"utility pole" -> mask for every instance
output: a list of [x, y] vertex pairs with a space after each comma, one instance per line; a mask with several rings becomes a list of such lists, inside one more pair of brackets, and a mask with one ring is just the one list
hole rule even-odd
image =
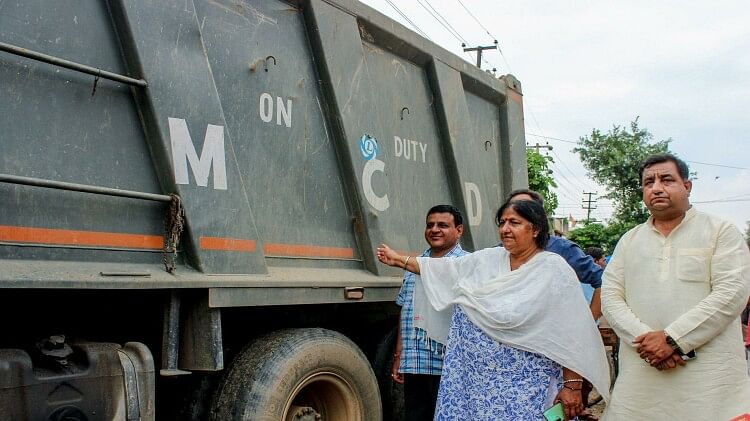
[[466, 52], [477, 51], [477, 61], [476, 66], [481, 69], [481, 65], [482, 51], [487, 50], [498, 49], [498, 41], [494, 39], [494, 45], [490, 46], [467, 47], [465, 43], [462, 43], [463, 51]]
[[526, 145], [527, 149], [535, 149], [537, 153], [540, 153], [540, 149], [545, 149], [549, 151], [553, 150], [553, 147], [547, 143], [548, 144], [542, 145], [541, 146], [538, 142], [534, 145]]
[[[594, 192], [584, 192], [583, 195], [588, 196], [588, 200], [582, 200], [585, 205], [582, 206], [582, 208], [587, 210], [587, 216], [585, 224], [592, 222], [590, 215], [591, 211], [598, 208], [596, 206], [592, 206], [596, 203], [596, 199], [592, 199], [592, 197], [598, 194]], [[593, 222], [597, 222], [594, 219]]]

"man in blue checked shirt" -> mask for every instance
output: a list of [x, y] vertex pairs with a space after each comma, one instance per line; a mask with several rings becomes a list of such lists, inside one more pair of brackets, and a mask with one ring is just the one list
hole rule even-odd
[[[404, 385], [405, 412], [407, 421], [420, 421], [433, 419], [443, 361], [444, 345], [427, 338], [424, 331], [415, 327], [413, 323], [414, 311], [413, 302], [415, 283], [421, 281], [418, 276], [410, 272], [405, 272], [404, 281], [396, 300], [397, 304], [401, 306], [400, 323], [391, 373], [393, 380]], [[429, 247], [422, 253], [422, 257], [455, 257], [467, 254], [460, 246], [459, 241], [463, 231], [463, 220], [460, 211], [452, 205], [437, 205], [428, 210], [424, 235]]]

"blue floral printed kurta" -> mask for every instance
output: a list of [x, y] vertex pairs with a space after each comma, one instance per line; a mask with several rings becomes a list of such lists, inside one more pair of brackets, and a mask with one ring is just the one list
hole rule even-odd
[[455, 305], [446, 349], [443, 372], [440, 384], [435, 420], [455, 421], [459, 420], [536, 421], [543, 420], [542, 412], [550, 406], [561, 385], [562, 369], [560, 365], [541, 355], [517, 349], [495, 341], [473, 324], [461, 309], [460, 305]]

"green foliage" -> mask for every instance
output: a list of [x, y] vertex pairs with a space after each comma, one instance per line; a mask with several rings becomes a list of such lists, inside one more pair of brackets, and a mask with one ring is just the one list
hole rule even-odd
[[551, 217], [558, 205], [558, 199], [556, 193], [551, 190], [557, 186], [552, 176], [552, 172], [548, 164], [553, 161], [551, 157], [543, 155], [533, 149], [527, 149], [526, 153], [527, 161], [529, 188], [541, 194], [544, 200], [544, 207], [547, 215]]
[[584, 249], [588, 247], [601, 247], [607, 254], [611, 254], [620, 238], [629, 230], [638, 224], [636, 223], [623, 223], [619, 221], [614, 221], [605, 226], [599, 223], [590, 223], [574, 229], [568, 233], [567, 238], [574, 242]]
[[607, 194], [601, 196], [610, 199], [614, 202], [615, 208], [613, 219], [626, 226], [644, 222], [648, 218], [648, 213], [642, 203], [642, 197], [638, 169], [642, 160], [651, 154], [668, 152], [669, 139], [652, 143], [653, 137], [647, 129], [639, 127], [638, 117], [630, 125], [629, 129], [619, 126], [615, 126], [605, 134], [597, 129], [593, 129], [591, 135], [580, 137], [579, 146], [572, 150], [579, 155], [590, 176], [596, 181], [607, 188]]
[[616, 245], [620, 238], [628, 231], [640, 223], [632, 221], [628, 222], [624, 222], [617, 220], [612, 220], [607, 226], [605, 230], [605, 240], [603, 244], [604, 251], [610, 254], [613, 252]]
[[745, 237], [748, 247], [750, 247], [750, 221], [747, 221], [746, 223], [747, 225], [745, 233]]
[[587, 224], [572, 230], [568, 233], [567, 238], [577, 244], [583, 249], [590, 247], [600, 247], [604, 248], [606, 241], [606, 230], [605, 226], [599, 223], [589, 223]]

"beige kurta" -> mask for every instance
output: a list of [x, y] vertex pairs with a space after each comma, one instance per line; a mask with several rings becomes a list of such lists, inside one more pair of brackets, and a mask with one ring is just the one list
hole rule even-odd
[[[620, 370], [604, 419], [608, 421], [619, 420], [725, 420], [750, 411], [750, 388], [739, 317], [750, 293], [750, 253], [740, 233], [732, 224], [691, 208], [680, 225], [665, 237], [654, 228], [651, 219], [626, 233], [620, 241], [605, 272], [601, 295], [604, 314], [620, 338]], [[632, 341], [636, 336], [653, 330], [665, 330], [685, 352], [695, 349], [697, 357], [685, 366], [661, 372], [645, 363], [635, 351]]]

